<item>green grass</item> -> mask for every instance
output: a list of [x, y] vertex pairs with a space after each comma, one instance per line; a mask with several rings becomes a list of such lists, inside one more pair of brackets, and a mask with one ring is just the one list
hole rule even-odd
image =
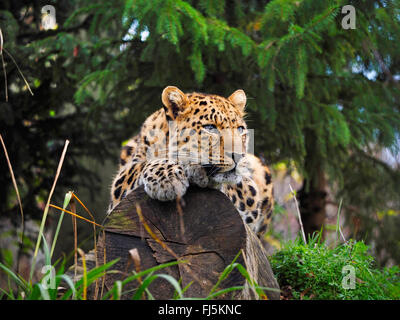
[[[64, 215], [62, 211], [50, 249], [44, 235], [44, 227], [47, 214], [43, 216], [35, 247], [35, 251], [28, 281], [12, 270], [13, 260], [12, 254], [0, 248], [0, 257], [6, 257], [0, 265], [0, 272], [5, 273], [8, 279], [8, 288], [0, 288], [0, 300], [88, 300], [89, 287], [102, 281], [105, 274], [118, 272], [111, 267], [119, 260], [117, 259], [91, 269], [87, 271], [84, 252], [78, 248], [75, 248], [82, 258], [83, 274], [80, 280], [74, 282], [65, 269], [66, 259], [60, 260], [53, 263], [52, 257], [56, 244]], [[110, 290], [101, 294], [97, 299], [109, 299], [118, 300], [127, 295], [133, 300], [148, 299], [155, 299], [148, 288], [154, 280], [161, 278], [167, 281], [174, 289], [173, 299], [197, 299], [201, 297], [186, 297], [185, 293], [192, 283], [182, 289], [180, 281], [167, 274], [155, 272], [186, 261], [177, 261], [159, 265], [140, 272], [132, 271], [125, 279], [116, 281]], [[201, 298], [209, 300], [224, 295], [229, 295], [244, 289], [244, 285], [221, 289], [220, 284], [236, 268], [243, 277], [243, 284], [246, 280], [255, 294], [262, 298], [266, 296], [264, 292], [265, 288], [259, 286], [253, 281], [245, 268], [236, 261], [240, 254], [238, 253], [234, 260], [227, 266], [207, 296]], [[44, 254], [46, 270], [41, 279], [36, 282], [32, 281], [36, 266], [36, 257], [40, 247]], [[139, 284], [134, 290], [126, 291], [125, 287], [130, 283], [138, 280]], [[68, 192], [65, 196], [63, 210], [70, 204], [72, 193]], [[62, 287], [67, 289], [58, 290]]]
[[[375, 300], [400, 298], [400, 268], [397, 266], [380, 270], [374, 265], [374, 259], [368, 252], [368, 247], [362, 242], [349, 241], [343, 244], [328, 246], [317, 234], [306, 243], [300, 238], [292, 242], [283, 242], [283, 248], [270, 257], [270, 262], [282, 290], [293, 299], [321, 299], [344, 300], [362, 299]], [[13, 259], [11, 252], [0, 249], [4, 261], [0, 265], [0, 272], [4, 272], [8, 278], [8, 288], [0, 288], [0, 299], [15, 300], [88, 300], [88, 287], [99, 282], [108, 273], [116, 272], [113, 267], [117, 259], [89, 270], [84, 269], [83, 276], [80, 280], [75, 282], [66, 272], [65, 268], [66, 260], [53, 262], [52, 257], [63, 219], [63, 214], [60, 215], [55, 235], [50, 249], [45, 239], [43, 229], [46, 214], [44, 213], [35, 248], [35, 257], [40, 246], [44, 254], [46, 266], [52, 266], [55, 274], [51, 277], [54, 281], [52, 288], [46, 288], [50, 274], [46, 273], [39, 281], [32, 283], [32, 277], [35, 267], [34, 263], [31, 268], [30, 279], [26, 280], [20, 275], [12, 271]], [[166, 268], [185, 261], [176, 261], [157, 266], [137, 273], [133, 270], [125, 279], [115, 282], [112, 288], [108, 291], [103, 293], [98, 299], [111, 299], [118, 300], [127, 295], [132, 299], [155, 299], [148, 287], [152, 282], [160, 277], [164, 279], [176, 290], [172, 299], [195, 299], [200, 298], [184, 296], [191, 284], [183, 288], [178, 280], [165, 273], [157, 273]], [[232, 295], [235, 291], [242, 290], [243, 286], [220, 289], [220, 284], [234, 269], [238, 270], [250, 286], [255, 294], [261, 298], [265, 298], [264, 288], [258, 286], [250, 277], [245, 267], [235, 261], [239, 255], [227, 266], [212, 289], [204, 299], [214, 299], [224, 294]], [[350, 284], [343, 280], [349, 276], [348, 267], [354, 271], [354, 287], [348, 288], [342, 284]], [[133, 291], [127, 291], [126, 286], [130, 283], [140, 279], [139, 284]], [[67, 207], [71, 199], [70, 191], [64, 198], [63, 210]], [[336, 230], [336, 235], [338, 240], [339, 222], [339, 209]], [[78, 250], [80, 255], [84, 256], [82, 251]], [[64, 286], [65, 290], [57, 290]]]
[[[270, 263], [281, 287], [285, 292], [289, 292], [292, 299], [367, 300], [400, 299], [400, 268], [396, 266], [379, 270], [374, 265], [374, 259], [368, 252], [368, 247], [362, 242], [349, 241], [332, 248], [316, 236], [305, 243], [300, 239], [284, 243], [282, 248], [270, 257]], [[50, 275], [46, 273], [41, 280], [35, 283], [30, 283], [14, 272], [5, 264], [0, 263], [0, 272], [5, 272], [9, 280], [9, 289], [0, 288], [0, 299], [17, 300], [83, 300], [87, 298], [87, 288], [105, 275], [113, 272], [113, 266], [118, 260], [111, 261], [106, 264], [84, 272], [83, 277], [75, 283], [65, 271], [65, 259], [53, 264], [55, 268], [55, 289], [61, 286], [67, 289], [62, 291], [46, 288], [44, 279]], [[123, 281], [116, 281], [111, 289], [98, 299], [120, 299], [122, 295], [129, 294], [131, 299], [155, 299], [149, 290], [149, 285], [158, 278], [162, 278], [168, 281], [175, 290], [174, 299], [188, 299], [199, 298], [184, 296], [189, 285], [182, 289], [181, 283], [169, 275], [155, 272], [185, 261], [163, 264], [137, 273], [133, 270]], [[263, 289], [252, 282], [245, 268], [234, 259], [226, 268], [215, 285], [204, 299], [214, 299], [221, 295], [243, 289], [243, 285], [220, 290], [219, 284], [236, 268], [252, 286], [254, 290], [261, 298], [264, 294]], [[346, 289], [343, 285], [343, 279], [350, 274], [342, 268], [349, 266], [354, 267], [354, 288]], [[42, 242], [46, 263], [51, 266], [51, 252], [43, 236]], [[131, 282], [141, 279], [139, 286], [133, 291], [126, 291], [125, 287]]]
[[[25, 280], [5, 265], [0, 262], [0, 270], [7, 274], [9, 281], [9, 289], [0, 288], [0, 300], [4, 299], [9, 300], [86, 300], [88, 287], [101, 279], [105, 274], [116, 272], [111, 268], [119, 260], [117, 259], [104, 264], [90, 270], [85, 270], [81, 279], [75, 282], [72, 279], [65, 271], [65, 259], [59, 266], [54, 276], [54, 288], [47, 288], [49, 273], [44, 274], [43, 278], [39, 281], [33, 284]], [[245, 286], [236, 286], [231, 288], [219, 289], [220, 283], [236, 268], [251, 285], [256, 293], [262, 297], [266, 296], [263, 290], [268, 289], [260, 287], [251, 280], [249, 275], [243, 266], [235, 261], [239, 257], [239, 253], [232, 263], [228, 265], [222, 273], [217, 282], [206, 297], [185, 297], [185, 293], [192, 283], [182, 288], [180, 282], [171, 276], [166, 274], [155, 272], [180, 263], [187, 263], [184, 261], [176, 261], [163, 264], [138, 272], [133, 271], [123, 280], [116, 281], [111, 289], [103, 294], [99, 299], [104, 300], [109, 299], [116, 300], [120, 300], [122, 296], [128, 294], [132, 300], [148, 299], [150, 300], [155, 299], [149, 290], [149, 285], [158, 278], [162, 278], [168, 281], [171, 286], [176, 290], [172, 299], [201, 299], [210, 300], [216, 298], [221, 295], [232, 293], [235, 291], [242, 290]], [[139, 286], [133, 290], [124, 291], [125, 286], [140, 278]], [[43, 237], [44, 252], [47, 260], [51, 254]], [[57, 290], [60, 286], [68, 288], [65, 290]]]
[[[342, 300], [375, 300], [400, 299], [400, 268], [396, 266], [380, 270], [375, 267], [373, 258], [368, 252], [368, 246], [361, 242], [356, 242], [351, 240], [344, 244], [340, 244], [332, 248], [322, 241], [317, 234], [306, 244], [299, 238], [294, 241], [284, 243], [282, 249], [275, 253], [270, 259], [271, 265], [281, 287], [290, 293], [293, 299], [319, 299]], [[346, 266], [354, 267], [354, 289], [349, 288], [348, 278], [350, 274]], [[344, 280], [345, 286], [341, 285]]]

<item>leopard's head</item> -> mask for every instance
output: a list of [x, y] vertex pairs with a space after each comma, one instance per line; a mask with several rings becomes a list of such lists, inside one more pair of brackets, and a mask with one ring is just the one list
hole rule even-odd
[[205, 168], [210, 176], [217, 182], [234, 181], [240, 176], [241, 160], [246, 153], [248, 141], [248, 132], [244, 117], [244, 110], [246, 103], [246, 96], [243, 90], [237, 90], [227, 98], [215, 95], [196, 93], [185, 94], [176, 87], [170, 86], [165, 88], [162, 94], [162, 100], [166, 116], [169, 123], [169, 157], [182, 164], [199, 164]]

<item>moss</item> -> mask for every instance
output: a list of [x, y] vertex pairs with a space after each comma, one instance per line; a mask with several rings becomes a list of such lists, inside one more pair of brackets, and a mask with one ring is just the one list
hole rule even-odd
[[400, 268], [396, 266], [390, 268], [376, 269], [374, 259], [368, 252], [368, 247], [362, 242], [351, 241], [333, 248], [329, 247], [326, 243], [320, 243], [319, 237], [313, 237], [306, 246], [300, 239], [284, 244], [283, 248], [271, 257], [271, 265], [281, 287], [285, 289], [293, 299], [310, 299], [359, 300], [400, 299]]

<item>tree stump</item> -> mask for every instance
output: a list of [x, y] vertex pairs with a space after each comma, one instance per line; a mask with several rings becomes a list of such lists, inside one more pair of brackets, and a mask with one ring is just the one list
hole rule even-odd
[[[188, 262], [161, 269], [155, 273], [171, 274], [176, 280], [181, 279], [182, 288], [192, 282], [184, 296], [203, 298], [207, 296], [222, 272], [233, 260], [242, 249], [245, 254], [247, 266], [241, 254], [237, 261], [247, 268], [251, 275], [260, 286], [279, 289], [270, 267], [266, 253], [260, 241], [242, 221], [238, 213], [228, 198], [217, 190], [190, 187], [181, 201], [162, 202], [149, 198], [142, 187], [127, 196], [106, 218], [103, 224], [105, 228], [105, 238], [99, 235], [98, 252], [98, 261], [103, 261], [103, 253], [105, 245], [107, 262], [117, 258], [121, 259], [112, 267], [122, 272], [107, 275], [105, 281], [106, 290], [111, 289], [115, 280], [122, 280], [135, 266], [129, 254], [129, 250], [137, 248], [140, 258], [140, 271], [171, 261], [184, 260]], [[158, 278], [148, 288], [155, 299], [172, 299], [174, 291], [172, 285], [163, 278]], [[218, 289], [244, 285], [245, 280], [238, 270], [234, 269], [227, 279], [222, 282]], [[219, 299], [247, 299], [258, 298], [247, 285], [245, 290], [220, 296]], [[143, 224], [137, 211], [137, 204], [145, 223], [165, 246], [160, 245], [148, 232]], [[279, 299], [279, 291], [266, 291], [268, 299]], [[138, 282], [131, 282], [123, 291], [138, 287]], [[131, 294], [121, 298], [130, 298]]]

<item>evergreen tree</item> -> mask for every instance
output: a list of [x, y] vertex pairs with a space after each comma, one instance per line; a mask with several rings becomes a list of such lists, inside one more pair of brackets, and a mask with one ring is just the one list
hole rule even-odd
[[[397, 154], [400, 121], [399, 110], [400, 44], [399, 1], [284, 0], [256, 1], [108, 0], [52, 1], [57, 11], [58, 30], [38, 31], [41, 1], [33, 1], [32, 7], [20, 1], [8, 1], [0, 6], [8, 23], [0, 22], [6, 41], [4, 46], [24, 63], [21, 67], [31, 84], [40, 79], [34, 89], [35, 96], [31, 97], [22, 89], [12, 92], [6, 105], [2, 96], [3, 110], [11, 110], [18, 121], [50, 118], [48, 110], [56, 110], [57, 117], [51, 127], [59, 126], [54, 134], [48, 130], [36, 144], [41, 143], [40, 156], [29, 158], [24, 174], [29, 176], [32, 164], [44, 159], [46, 170], [55, 166], [50, 161], [48, 142], [57, 143], [61, 138], [71, 137], [80, 153], [86, 143], [95, 148], [102, 143], [109, 145], [108, 151], [134, 133], [146, 116], [160, 106], [160, 93], [166, 85], [175, 85], [186, 91], [193, 90], [227, 95], [241, 87], [248, 95], [248, 126], [255, 129], [256, 154], [262, 154], [269, 163], [284, 161], [295, 164], [305, 178], [299, 197], [302, 215], [307, 233], [319, 231], [324, 223], [328, 185], [336, 191], [336, 199], [343, 198], [344, 209], [350, 218], [361, 219], [363, 233], [358, 233], [359, 237], [372, 237], [373, 231], [382, 234], [382, 225], [377, 223], [376, 214], [385, 220], [399, 212], [398, 188], [400, 177], [398, 168], [387, 164], [377, 156], [383, 149]], [[343, 5], [353, 5], [356, 13], [356, 29], [344, 29], [341, 22], [346, 15], [341, 12]], [[34, 136], [31, 131], [15, 140], [18, 134], [15, 126], [9, 124], [6, 139], [19, 146]], [[10, 92], [12, 83], [20, 89], [24, 86], [9, 59], [7, 69]], [[375, 239], [377, 245], [398, 252], [398, 235], [391, 244]], [[21, 19], [21, 12], [29, 8], [35, 22], [25, 25]], [[43, 103], [50, 94], [56, 100], [50, 105]], [[5, 178], [0, 187], [12, 189]], [[46, 127], [40, 123], [40, 133]], [[16, 156], [15, 163], [22, 158]]]

